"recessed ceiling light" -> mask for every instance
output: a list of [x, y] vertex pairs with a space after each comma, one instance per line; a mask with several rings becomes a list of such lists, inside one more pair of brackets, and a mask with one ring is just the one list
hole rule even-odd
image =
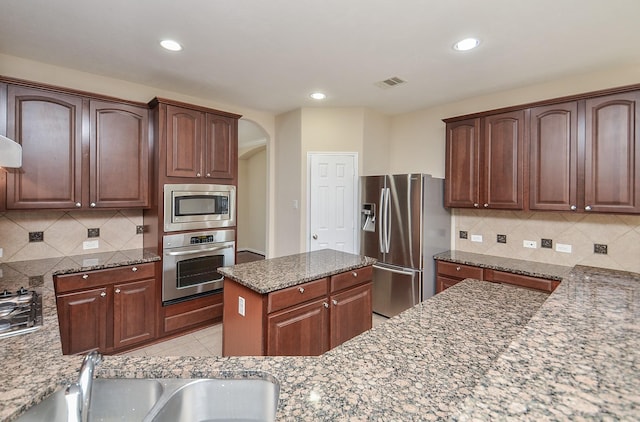
[[182, 45], [177, 42], [176, 41], [167, 39], [168, 40], [162, 40], [160, 43], [161, 46], [166, 49], [172, 51], [178, 51], [182, 50]]
[[480, 43], [479, 39], [473, 38], [466, 38], [454, 44], [453, 47], [455, 50], [462, 51], [467, 51], [477, 47]]
[[316, 100], [322, 100], [326, 98], [326, 95], [323, 93], [319, 92], [315, 92], [310, 95], [310, 97]]

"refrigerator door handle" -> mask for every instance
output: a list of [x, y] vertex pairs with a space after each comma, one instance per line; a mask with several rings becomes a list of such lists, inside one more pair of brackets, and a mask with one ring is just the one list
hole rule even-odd
[[384, 199], [385, 198], [384, 193], [384, 188], [382, 188], [380, 192], [379, 212], [378, 219], [378, 226], [379, 248], [381, 253], [385, 253], [385, 242], [383, 230], [384, 230]]
[[389, 267], [385, 267], [374, 264], [373, 268], [379, 269], [384, 271], [388, 271], [393, 273], [405, 275], [414, 275], [415, 271], [409, 270], [402, 270], [394, 269]]
[[391, 235], [391, 231], [390, 214], [391, 210], [390, 195], [390, 188], [386, 188], [386, 207], [385, 211], [386, 227], [386, 236], [385, 252], [389, 254], [391, 241], [390, 242]]

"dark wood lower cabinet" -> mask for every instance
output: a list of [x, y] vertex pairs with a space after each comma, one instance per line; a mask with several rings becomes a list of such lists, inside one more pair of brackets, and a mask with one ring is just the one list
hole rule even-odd
[[272, 314], [267, 317], [267, 330], [268, 336], [267, 355], [274, 356], [294, 356], [305, 355], [310, 356], [319, 355], [328, 350], [328, 326], [329, 310], [325, 307], [326, 299], [322, 299]]
[[358, 335], [372, 328], [372, 284], [368, 283], [359, 287], [353, 288], [331, 296], [330, 341], [329, 348], [333, 348]]
[[84, 353], [94, 350], [106, 350], [107, 304], [108, 303], [106, 288], [99, 288], [85, 291], [61, 295], [57, 296], [58, 315], [63, 354], [75, 354]]
[[125, 347], [155, 338], [155, 316], [156, 312], [155, 301], [155, 279], [141, 281], [115, 285], [114, 288], [114, 309], [113, 330], [114, 348], [117, 349]]

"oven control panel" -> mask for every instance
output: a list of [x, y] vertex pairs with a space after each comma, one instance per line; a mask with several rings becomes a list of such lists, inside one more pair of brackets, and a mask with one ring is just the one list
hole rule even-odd
[[194, 236], [190, 238], [190, 243], [191, 245], [198, 244], [203, 244], [212, 243], [216, 241], [215, 236], [211, 235], [201, 235], [199, 236]]

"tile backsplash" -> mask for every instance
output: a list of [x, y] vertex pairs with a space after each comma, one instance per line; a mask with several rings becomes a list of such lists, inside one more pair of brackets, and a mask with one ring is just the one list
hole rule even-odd
[[[453, 213], [455, 221], [455, 234], [464, 231], [469, 233], [468, 240], [455, 236], [455, 249], [463, 251], [570, 266], [577, 264], [615, 269], [640, 273], [640, 215], [591, 214], [583, 213], [504, 211], [454, 209]], [[536, 248], [523, 248], [523, 241], [536, 241]], [[499, 234], [506, 235], [507, 243], [499, 243], [495, 240]], [[484, 242], [471, 242], [472, 235], [481, 235]], [[559, 244], [561, 248], [567, 249], [565, 245], [571, 245], [571, 253], [555, 250]], [[543, 243], [551, 248], [541, 247]]]
[[[0, 262], [9, 262], [66, 256], [109, 251], [142, 248], [143, 236], [137, 232], [137, 226], [143, 225], [142, 210], [93, 210], [91, 211], [33, 211], [0, 213], [0, 247], [3, 251]], [[29, 243], [30, 233], [42, 232], [43, 241]], [[98, 248], [83, 249], [83, 241], [98, 241]], [[92, 234], [98, 233], [99, 237], [89, 237], [90, 228]]]

